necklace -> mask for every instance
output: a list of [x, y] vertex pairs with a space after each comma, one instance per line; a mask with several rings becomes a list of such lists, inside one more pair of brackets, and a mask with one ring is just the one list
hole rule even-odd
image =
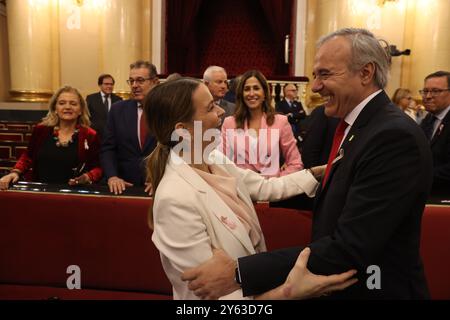
[[64, 142], [60, 141], [59, 136], [59, 132], [60, 128], [57, 126], [54, 127], [53, 132], [53, 140], [55, 140], [55, 143], [57, 147], [67, 147], [71, 144], [72, 144], [79, 131], [79, 125], [77, 125], [74, 132], [69, 140]]

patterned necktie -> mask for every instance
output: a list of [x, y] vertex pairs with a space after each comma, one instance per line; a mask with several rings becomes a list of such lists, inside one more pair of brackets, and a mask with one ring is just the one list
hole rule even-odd
[[332, 148], [330, 152], [328, 161], [324, 177], [322, 183], [322, 188], [324, 187], [328, 178], [332, 165], [342, 141], [348, 124], [342, 119], [339, 123], [336, 129], [333, 140]]
[[431, 142], [434, 129], [434, 125], [437, 119], [433, 114], [429, 114], [431, 115], [427, 116], [422, 123], [422, 128], [428, 140]]

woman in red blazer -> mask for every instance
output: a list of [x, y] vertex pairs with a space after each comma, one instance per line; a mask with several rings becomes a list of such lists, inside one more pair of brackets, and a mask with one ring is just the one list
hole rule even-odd
[[[275, 110], [270, 105], [271, 97], [267, 80], [259, 70], [251, 70], [243, 74], [237, 89], [236, 110], [233, 116], [225, 118], [222, 128], [222, 138], [221, 151], [239, 167], [257, 172], [266, 177], [286, 175], [303, 169], [303, 163], [290, 125], [285, 115], [275, 114]], [[280, 169], [280, 158], [284, 163]]]
[[48, 113], [41, 123], [34, 128], [27, 150], [21, 156], [11, 172], [0, 179], [0, 189], [7, 189], [10, 183], [18, 181], [21, 175], [25, 175], [32, 168], [32, 181], [51, 183], [67, 183], [71, 185], [88, 184], [99, 181], [102, 175], [102, 170], [99, 163], [99, 151], [100, 143], [97, 133], [90, 127], [89, 112], [83, 98], [77, 89], [67, 86], [59, 89], [50, 100]]

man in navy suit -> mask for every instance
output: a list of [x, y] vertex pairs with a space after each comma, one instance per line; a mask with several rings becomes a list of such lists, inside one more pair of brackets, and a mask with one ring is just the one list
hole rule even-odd
[[145, 176], [145, 169], [144, 158], [150, 154], [156, 145], [154, 138], [147, 133], [143, 114], [142, 104], [146, 95], [158, 82], [156, 67], [148, 61], [139, 60], [130, 65], [129, 79], [127, 81], [131, 88], [131, 99], [122, 101], [114, 104], [109, 113], [106, 134], [102, 145], [100, 157], [104, 172], [110, 191], [116, 194], [120, 194], [129, 186], [144, 186], [146, 181]]
[[114, 103], [122, 100], [122, 98], [114, 94], [113, 93], [114, 86], [115, 82], [114, 78], [109, 74], [101, 74], [98, 79], [99, 92], [88, 95], [86, 99], [87, 104], [90, 114], [91, 126], [98, 134], [101, 140], [103, 139], [105, 132], [109, 110]]
[[298, 91], [296, 86], [293, 84], [287, 84], [283, 89], [284, 94], [284, 98], [276, 104], [276, 111], [281, 113], [287, 116], [288, 120], [291, 125], [293, 132], [295, 138], [302, 142], [304, 137], [304, 134], [301, 129], [301, 120], [306, 119], [306, 114], [302, 106], [301, 102], [296, 101]]
[[426, 109], [429, 113], [422, 122], [421, 126], [430, 142], [433, 158], [433, 183], [432, 194], [440, 196], [445, 196], [447, 199], [450, 194], [450, 72], [443, 71], [439, 71], [428, 75], [425, 79], [424, 88], [420, 91]]
[[[359, 281], [345, 290], [333, 292], [330, 298], [343, 299], [428, 299], [429, 294], [419, 250], [422, 215], [431, 186], [432, 174], [432, 156], [425, 136], [417, 125], [390, 101], [383, 89], [386, 85], [389, 66], [388, 54], [371, 32], [363, 29], [345, 28], [326, 36], [320, 40], [314, 62], [312, 90], [320, 94], [325, 100], [325, 114], [341, 119], [336, 132], [329, 158], [325, 181], [319, 186], [313, 216], [311, 251], [307, 267], [313, 274], [330, 275], [356, 268]], [[302, 248], [288, 248], [239, 258], [237, 263], [218, 249], [213, 257], [201, 266], [185, 272], [184, 279], [190, 281], [189, 288], [202, 298], [216, 298], [241, 287], [245, 295], [255, 295], [282, 285], [295, 262]]]

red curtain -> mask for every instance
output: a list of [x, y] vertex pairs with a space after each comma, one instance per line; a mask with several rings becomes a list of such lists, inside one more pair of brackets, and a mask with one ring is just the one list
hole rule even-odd
[[192, 59], [195, 59], [197, 47], [196, 34], [196, 19], [202, 0], [167, 0], [166, 18], [167, 24], [166, 28], [167, 32], [166, 37], [166, 50], [171, 53], [167, 56], [167, 72], [170, 73], [175, 72], [186, 73]]
[[274, 40], [275, 51], [277, 58], [277, 66], [274, 74], [281, 75], [288, 75], [289, 69], [289, 65], [284, 63], [285, 39], [285, 35], [290, 35], [291, 43], [293, 40], [291, 33], [291, 26], [294, 0], [259, 0], [271, 29]]

